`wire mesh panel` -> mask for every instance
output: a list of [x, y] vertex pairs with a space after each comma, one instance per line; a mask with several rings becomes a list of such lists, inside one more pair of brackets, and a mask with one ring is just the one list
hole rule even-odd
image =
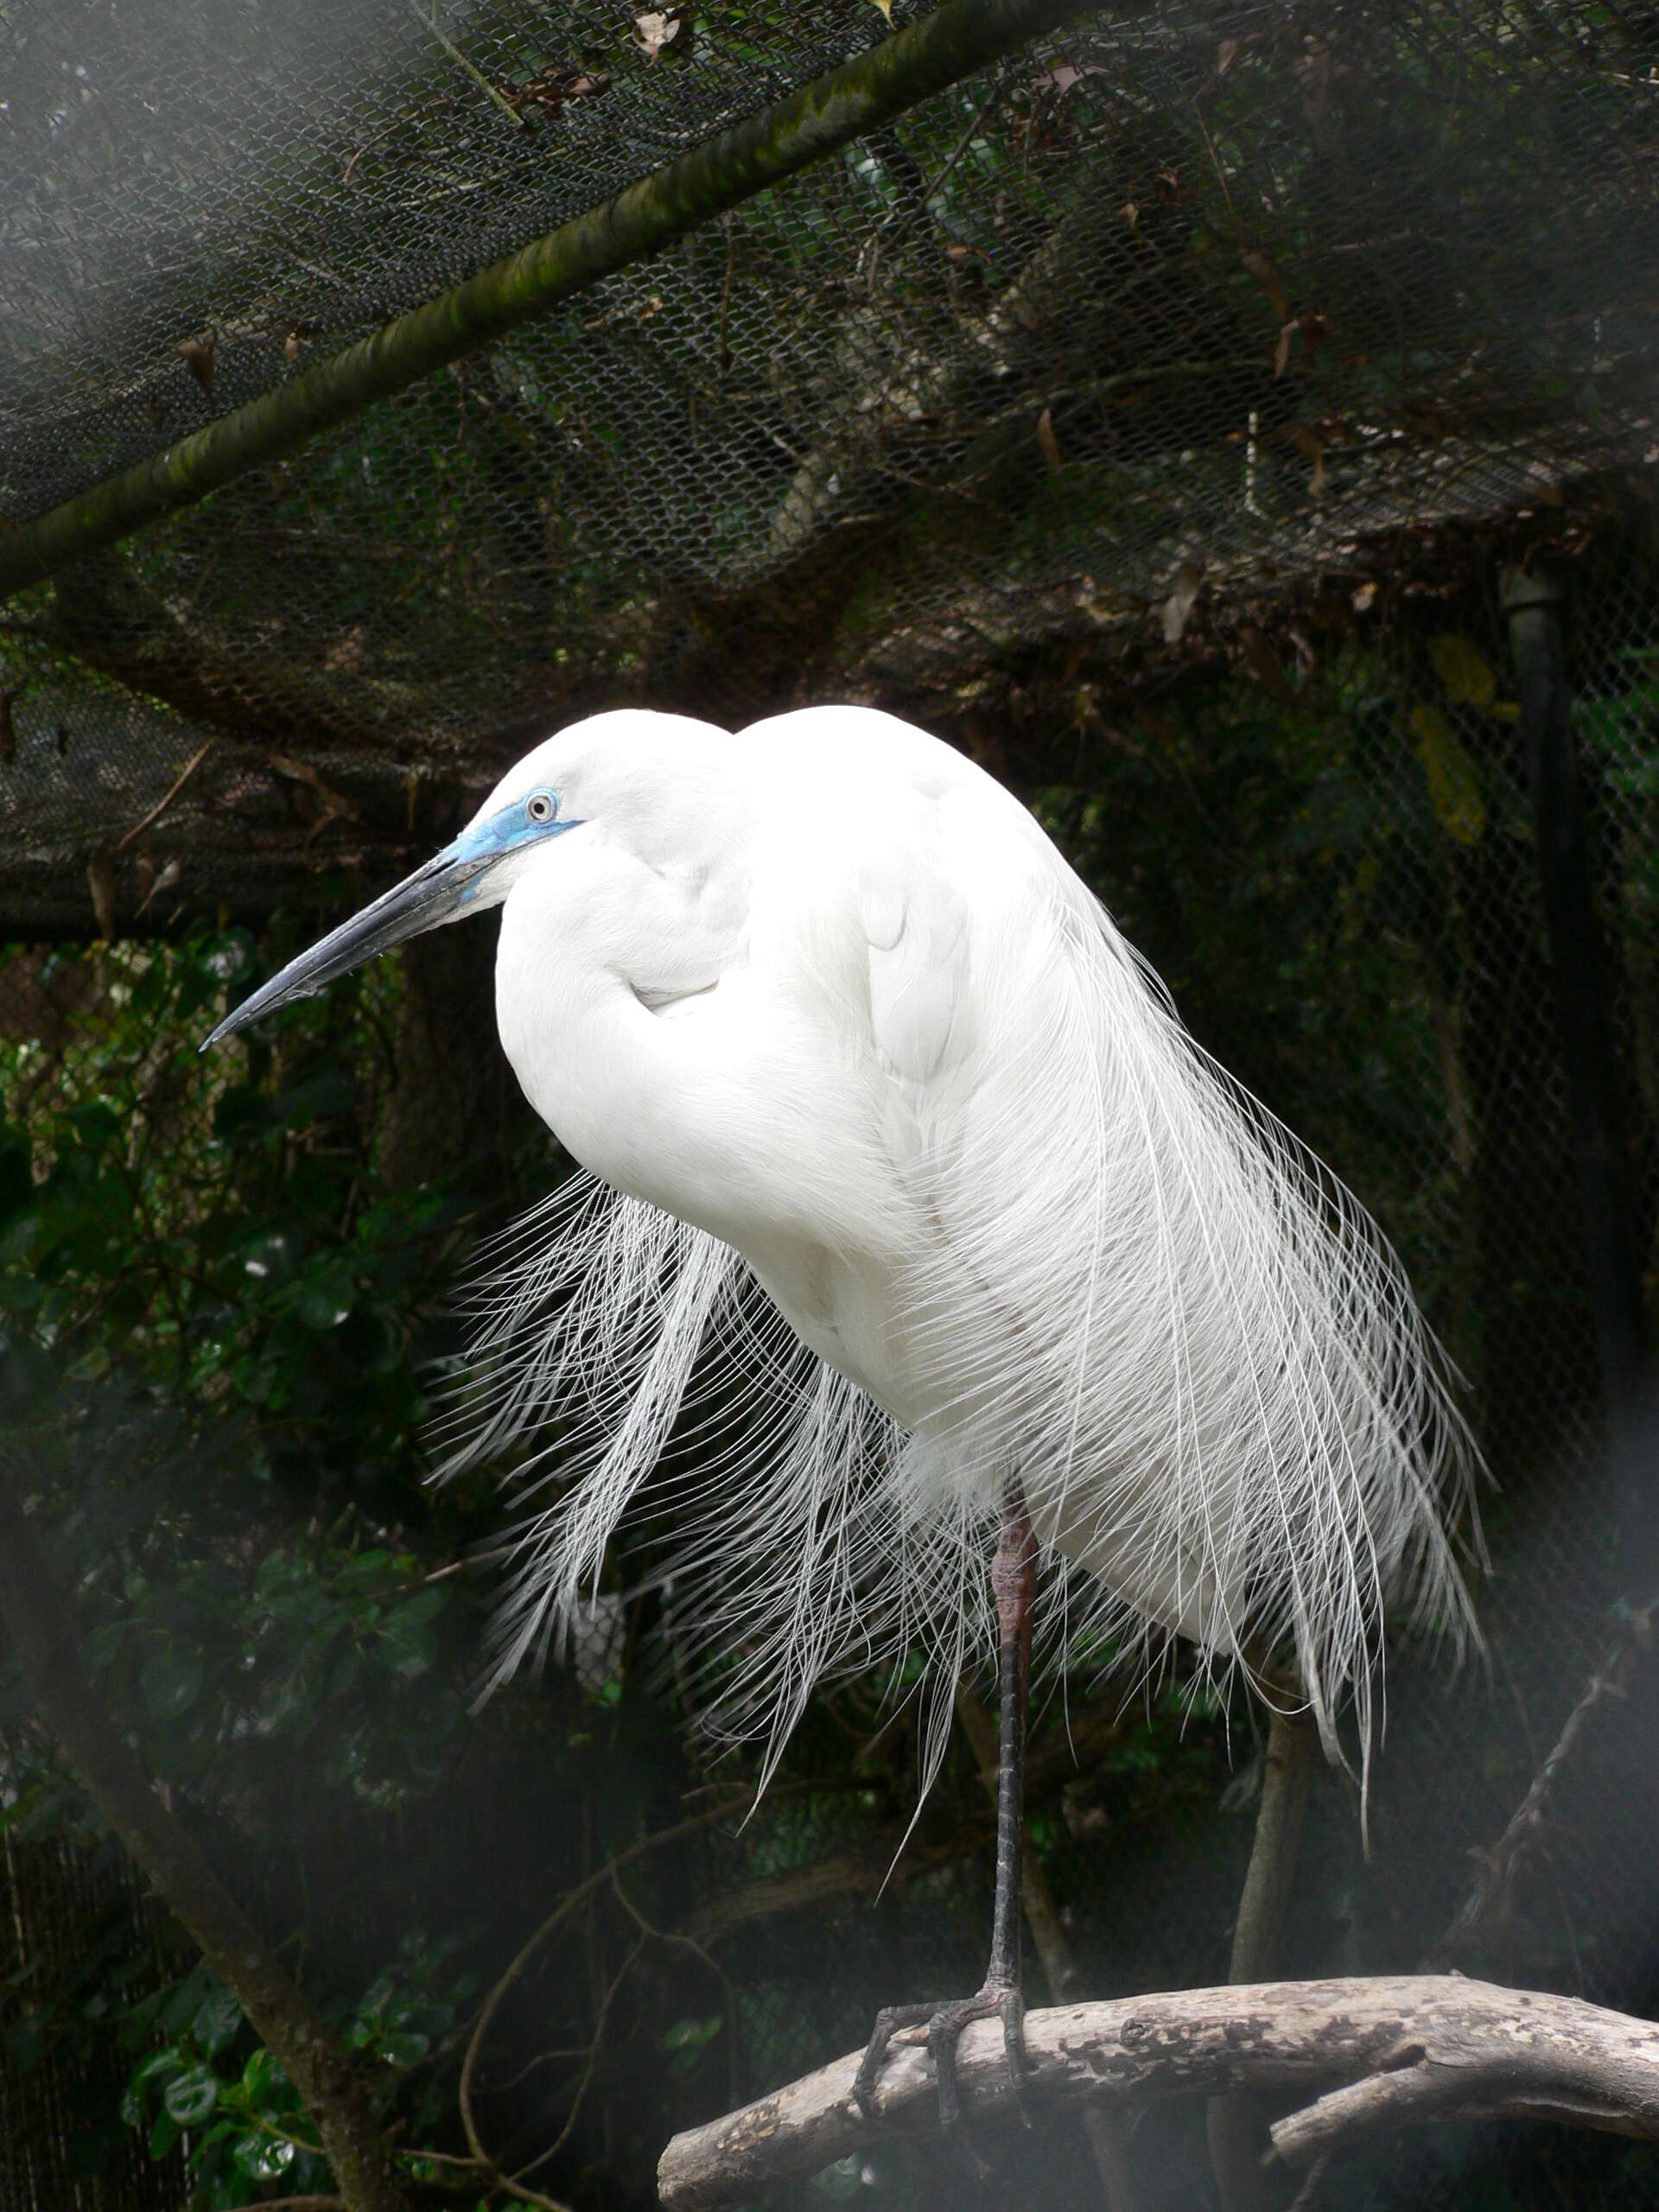
[[[5, 780], [23, 831], [8, 879], [18, 920], [85, 922], [86, 860], [115, 846], [218, 733], [149, 843], [181, 868], [172, 902], [246, 910], [326, 859], [385, 864], [525, 739], [585, 708], [645, 696], [734, 720], [785, 697], [854, 694], [949, 716], [1058, 646], [1118, 664], [1171, 651], [1188, 620], [1362, 561], [1377, 534], [1535, 508], [1587, 468], [1643, 461], [1651, 445], [1654, 85], [1643, 18], [1615, 9], [1338, 6], [1100, 16], [936, 99], [887, 130], [118, 552], [89, 558], [7, 617]], [[9, 29], [0, 509], [16, 524], [255, 394], [883, 35], [870, 7], [616, 16], [376, 3], [267, 17], [236, 8], [28, 10]], [[130, 919], [146, 893], [130, 845], [114, 863], [114, 911]]]

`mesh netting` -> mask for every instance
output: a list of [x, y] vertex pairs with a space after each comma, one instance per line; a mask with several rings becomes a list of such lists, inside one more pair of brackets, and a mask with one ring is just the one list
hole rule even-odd
[[[168, 904], [253, 912], [325, 860], [386, 868], [526, 741], [578, 710], [639, 698], [734, 719], [789, 698], [855, 694], [947, 721], [1058, 650], [1135, 671], [1275, 594], [1440, 521], [1524, 512], [1585, 474], [1648, 454], [1656, 233], [1650, 24], [1618, 8], [1185, 8], [1083, 26], [929, 102], [888, 130], [117, 552], [87, 558], [5, 618], [5, 795], [23, 830], [0, 878], [0, 911], [33, 926], [85, 926], [87, 860], [130, 833], [211, 735], [220, 741], [108, 883], [127, 922], [171, 859]], [[375, 3], [270, 13], [207, 0], [194, 7], [34, 9], [12, 23], [3, 115], [0, 512], [23, 523], [578, 211], [884, 33], [874, 8], [706, 9], [693, 17]]]

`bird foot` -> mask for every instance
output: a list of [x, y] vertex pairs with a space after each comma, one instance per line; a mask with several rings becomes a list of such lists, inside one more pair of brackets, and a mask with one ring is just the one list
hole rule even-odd
[[[877, 2121], [873, 2094], [893, 2036], [901, 2030], [925, 2025], [928, 2048], [934, 2061], [941, 2130], [948, 2134], [960, 2128], [962, 2118], [957, 2065], [957, 2043], [964, 2029], [975, 2020], [1000, 2016], [1003, 2026], [1005, 2061], [1016, 2105], [1027, 2127], [1033, 2124], [1025, 2094], [1031, 2075], [1024, 2035], [1025, 2006], [1018, 1986], [989, 1980], [977, 1993], [963, 1999], [885, 2007], [878, 2014], [854, 2084], [853, 2097], [868, 2121]], [[990, 2171], [963, 2133], [957, 2136], [982, 2179]]]

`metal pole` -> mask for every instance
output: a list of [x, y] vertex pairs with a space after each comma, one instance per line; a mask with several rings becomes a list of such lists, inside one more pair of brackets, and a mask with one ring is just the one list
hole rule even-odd
[[1621, 1567], [1627, 1592], [1644, 1603], [1659, 1583], [1659, 1516], [1645, 1461], [1647, 1381], [1640, 1267], [1633, 1232], [1635, 1216], [1620, 1102], [1618, 1067], [1607, 1013], [1600, 934], [1591, 891], [1591, 870], [1575, 766], [1559, 585], [1548, 574], [1516, 570], [1505, 573], [1501, 587], [1519, 692], [1540, 880], [1555, 991], [1556, 1020], [1565, 1071], [1621, 1541]]

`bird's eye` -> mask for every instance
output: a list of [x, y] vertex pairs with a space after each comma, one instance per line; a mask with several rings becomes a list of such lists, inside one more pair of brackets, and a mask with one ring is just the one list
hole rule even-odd
[[539, 792], [531, 796], [526, 803], [526, 810], [529, 819], [535, 823], [545, 823], [552, 819], [556, 811], [555, 801], [548, 793]]

